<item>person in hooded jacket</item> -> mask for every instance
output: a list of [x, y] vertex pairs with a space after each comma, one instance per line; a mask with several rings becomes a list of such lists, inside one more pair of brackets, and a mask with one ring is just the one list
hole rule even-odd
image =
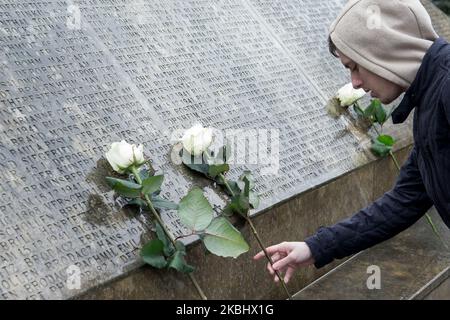
[[[350, 71], [352, 83], [355, 89], [362, 88], [386, 105], [405, 93], [403, 99], [392, 115], [393, 123], [403, 123], [414, 109], [413, 127], [414, 146], [407, 160], [402, 167], [394, 187], [372, 203], [350, 217], [328, 227], [320, 227], [316, 233], [299, 242], [283, 242], [266, 248], [274, 264], [267, 263], [267, 269], [278, 282], [274, 269], [283, 274], [285, 282], [289, 281], [298, 266], [314, 264], [318, 269], [333, 261], [354, 254], [391, 238], [412, 225], [434, 205], [446, 225], [450, 229], [450, 43], [438, 36], [432, 26], [431, 19], [419, 0], [350, 0], [329, 28], [329, 50]], [[262, 250], [254, 256], [255, 261], [262, 258], [264, 254]]]

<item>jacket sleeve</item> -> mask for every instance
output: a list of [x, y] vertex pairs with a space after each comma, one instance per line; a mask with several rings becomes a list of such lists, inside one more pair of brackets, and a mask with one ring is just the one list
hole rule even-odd
[[358, 252], [388, 239], [399, 233], [413, 224], [432, 206], [432, 202], [427, 195], [422, 180], [417, 164], [416, 148], [413, 149], [408, 159], [401, 169], [400, 174], [393, 189], [387, 192], [370, 205], [348, 218], [341, 221], [330, 227], [320, 227], [316, 233], [305, 240], [310, 249], [315, 260], [315, 268], [320, 268], [336, 259], [340, 259]]
[[450, 126], [450, 78], [449, 76], [443, 86], [440, 102], [441, 103], [444, 110], [445, 115], [447, 120], [448, 125]]

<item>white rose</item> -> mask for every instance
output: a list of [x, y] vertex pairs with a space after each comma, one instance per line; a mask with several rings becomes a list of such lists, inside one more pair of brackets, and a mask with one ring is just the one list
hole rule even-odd
[[202, 124], [197, 124], [192, 127], [185, 132], [181, 140], [184, 148], [190, 153], [196, 156], [201, 155], [205, 151], [206, 151], [211, 144], [213, 139], [213, 133], [212, 128], [203, 128]]
[[145, 161], [143, 153], [143, 146], [139, 145], [137, 148], [134, 144], [130, 144], [123, 140], [120, 142], [116, 142], [112, 143], [110, 149], [105, 155], [106, 158], [114, 170], [119, 173], [124, 173], [129, 167], [133, 165], [137, 167], [143, 164]]
[[358, 100], [363, 97], [366, 93], [363, 89], [354, 89], [352, 83], [349, 83], [339, 89], [336, 96], [339, 100], [342, 107], [349, 106], [353, 104]]

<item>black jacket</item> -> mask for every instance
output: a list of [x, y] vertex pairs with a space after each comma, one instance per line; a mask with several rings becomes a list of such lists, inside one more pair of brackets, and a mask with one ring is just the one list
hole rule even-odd
[[412, 225], [433, 205], [439, 213], [446, 225], [450, 228], [450, 44], [440, 37], [431, 46], [424, 57], [415, 79], [406, 92], [402, 101], [392, 115], [393, 123], [400, 123], [405, 121], [411, 111], [415, 108], [413, 130], [415, 144], [410, 156], [402, 167], [394, 188], [386, 193], [374, 202], [351, 217], [341, 221], [330, 227], [320, 227], [316, 233], [305, 240], [309, 247], [315, 260], [315, 266], [319, 268], [329, 263], [336, 258], [342, 258], [358, 252], [390, 238]]

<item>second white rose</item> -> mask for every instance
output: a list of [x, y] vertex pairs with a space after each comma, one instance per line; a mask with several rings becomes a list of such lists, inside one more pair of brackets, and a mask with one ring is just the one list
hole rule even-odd
[[190, 153], [196, 156], [200, 155], [207, 150], [212, 143], [213, 139], [213, 132], [212, 128], [205, 128], [200, 124], [196, 124], [185, 132], [181, 140], [183, 145], [183, 148]]

